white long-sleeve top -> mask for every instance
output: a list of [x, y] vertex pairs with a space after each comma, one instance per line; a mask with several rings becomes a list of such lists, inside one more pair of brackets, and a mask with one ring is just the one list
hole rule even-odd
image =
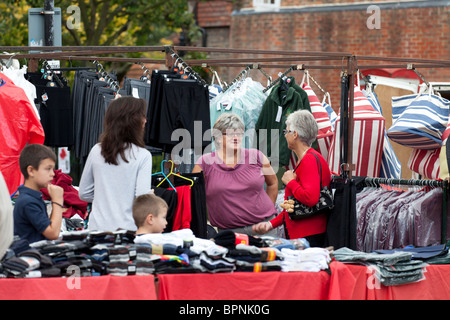
[[118, 154], [118, 165], [114, 165], [106, 163], [104, 158], [101, 154], [101, 148], [100, 144], [96, 144], [90, 152], [80, 180], [79, 193], [80, 199], [88, 202], [92, 202], [92, 209], [89, 217], [88, 230], [114, 231], [120, 228], [128, 230], [135, 230], [137, 229], [132, 216], [132, 206], [134, 198], [143, 194], [150, 193], [151, 189], [152, 159], [152, 155], [147, 149], [132, 145], [125, 153], [128, 163], [123, 160]]

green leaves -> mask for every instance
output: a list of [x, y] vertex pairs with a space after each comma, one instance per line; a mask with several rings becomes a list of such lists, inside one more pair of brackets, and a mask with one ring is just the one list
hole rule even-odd
[[[180, 32], [182, 28], [189, 31], [190, 27], [195, 27], [193, 20], [193, 15], [187, 12], [188, 8], [186, 0], [117, 0], [110, 1], [104, 0], [55, 0], [55, 7], [61, 8], [62, 16], [62, 23], [63, 45], [158, 45], [162, 39], [174, 33]], [[1, 46], [13, 46], [28, 45], [28, 8], [43, 7], [43, 1], [7, 0], [3, 0], [0, 4], [0, 30], [9, 30], [1, 35]]]

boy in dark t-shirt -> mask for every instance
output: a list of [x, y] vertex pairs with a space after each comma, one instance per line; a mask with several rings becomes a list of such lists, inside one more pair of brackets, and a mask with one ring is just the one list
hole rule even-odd
[[[51, 184], [54, 176], [54, 169], [56, 160], [56, 156], [51, 148], [38, 144], [32, 144], [27, 146], [23, 149], [19, 158], [19, 163], [21, 171], [24, 176], [25, 180], [24, 184], [18, 188], [19, 194], [15, 202], [14, 209], [14, 234], [19, 236], [22, 239], [26, 239], [30, 243], [46, 239], [51, 240], [58, 239], [61, 227], [63, 207], [63, 195], [64, 191], [61, 187]], [[52, 202], [52, 212], [50, 218], [48, 216], [45, 203], [40, 192], [41, 188], [47, 188]]]

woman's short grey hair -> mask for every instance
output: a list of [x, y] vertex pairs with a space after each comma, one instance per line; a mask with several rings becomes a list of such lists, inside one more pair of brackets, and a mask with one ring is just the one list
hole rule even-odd
[[233, 113], [222, 113], [217, 119], [214, 125], [213, 126], [213, 137], [217, 137], [220, 134], [224, 133], [228, 130], [240, 130], [244, 131], [245, 130], [245, 126], [243, 122], [239, 116], [237, 114]]
[[303, 142], [309, 146], [316, 140], [318, 133], [318, 126], [316, 121], [314, 117], [310, 111], [306, 110], [297, 110], [289, 115], [286, 120], [286, 126], [289, 126], [290, 130], [293, 130], [297, 132], [299, 137]]

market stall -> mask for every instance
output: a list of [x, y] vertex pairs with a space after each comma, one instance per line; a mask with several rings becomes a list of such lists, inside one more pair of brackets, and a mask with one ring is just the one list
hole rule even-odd
[[[373, 96], [365, 95], [355, 85], [356, 71], [375, 67], [357, 64], [362, 60], [388, 61], [400, 64], [376, 65], [377, 68], [444, 68], [450, 66], [450, 61], [353, 56], [347, 53], [329, 53], [182, 47], [163, 47], [42, 47], [42, 53], [2, 54], [2, 59], [17, 58], [29, 59], [31, 65], [40, 59], [78, 60], [91, 61], [93, 70], [69, 68], [76, 73], [72, 96], [65, 93], [68, 88], [55, 71], [46, 67], [44, 75], [52, 74], [56, 93], [49, 92], [50, 103], [43, 101], [44, 93], [40, 92], [38, 102], [46, 104], [45, 113], [35, 114], [35, 118], [43, 117], [47, 141], [53, 146], [70, 145], [82, 164], [101, 131], [103, 116], [108, 103], [119, 94], [149, 98], [147, 123], [153, 123], [146, 131], [146, 144], [162, 152], [167, 163], [173, 160], [170, 155], [177, 143], [167, 139], [166, 129], [158, 126], [158, 115], [163, 107], [168, 107], [176, 95], [166, 84], [177, 83], [177, 91], [202, 97], [201, 116], [189, 118], [191, 122], [202, 121], [202, 132], [197, 132], [192, 128], [188, 128], [192, 138], [196, 135], [204, 136], [217, 116], [227, 111], [239, 112], [249, 128], [258, 130], [257, 117], [265, 101], [264, 93], [276, 86], [287, 85], [292, 71], [337, 70], [341, 75], [340, 108], [326, 108], [307, 83], [298, 81], [308, 92], [311, 113], [325, 120], [317, 147], [335, 169], [334, 186], [339, 205], [328, 230], [330, 247], [357, 250], [369, 247], [357, 243], [368, 237], [374, 238], [374, 233], [363, 232], [357, 227], [363, 225], [357, 201], [358, 188], [383, 188], [387, 186], [416, 186], [436, 188], [438, 194], [432, 202], [441, 204], [439, 212], [431, 217], [434, 227], [431, 238], [411, 238], [414, 243], [396, 242], [396, 247], [405, 245], [428, 246], [447, 243], [447, 181], [417, 179], [408, 181], [394, 180], [389, 176], [377, 181], [381, 165], [385, 165], [383, 172], [393, 172], [389, 157], [383, 158], [387, 151], [381, 147], [389, 132], [385, 132], [383, 116], [373, 105]], [[420, 272], [417, 279], [393, 286], [376, 282], [372, 268], [334, 259], [333, 250], [309, 251], [310, 247], [275, 239], [288, 247], [276, 247], [272, 239], [243, 243], [233, 242], [223, 251], [215, 246], [221, 239], [207, 239], [206, 208], [204, 201], [204, 180], [187, 169], [167, 180], [167, 166], [151, 178], [159, 192], [175, 203], [169, 232], [191, 230], [190, 237], [201, 245], [187, 250], [182, 242], [150, 239], [139, 245], [129, 233], [111, 231], [93, 234], [84, 231], [65, 234], [61, 242], [41, 244], [32, 248], [53, 261], [34, 269], [15, 260], [15, 252], [3, 263], [7, 279], [0, 279], [0, 299], [9, 299], [224, 299], [288, 300], [293, 299], [430, 299], [450, 297], [446, 279], [448, 266], [425, 263], [414, 269]], [[191, 68], [195, 64], [209, 69], [214, 66], [242, 68], [242, 72], [230, 83], [214, 90]], [[99, 61], [115, 61], [141, 64], [146, 79], [128, 79], [121, 88], [114, 75], [105, 71]], [[176, 52], [180, 50], [250, 55], [244, 58], [184, 61]], [[167, 59], [154, 59], [114, 57], [114, 53], [143, 52], [164, 51]], [[325, 258], [314, 271], [302, 265], [288, 265], [289, 258], [303, 260], [305, 256]], [[57, 140], [62, 136], [54, 133], [71, 127], [60, 123], [57, 114], [71, 115], [73, 127], [62, 143]], [[247, 74], [253, 69], [266, 75], [270, 83], [261, 89]], [[190, 185], [188, 206], [182, 208], [176, 204], [182, 187]], [[190, 226], [179, 227], [174, 222], [181, 211], [189, 211]], [[191, 156], [201, 151], [212, 141], [193, 139]], [[277, 160], [280, 167], [289, 167], [291, 159], [280, 154], [268, 154], [272, 160]], [[160, 74], [180, 75], [176, 67], [192, 77], [179, 82], [165, 78]], [[29, 81], [45, 91], [49, 78], [42, 85], [39, 73], [37, 79], [30, 76]], [[369, 177], [363, 186], [357, 183], [355, 173], [362, 172]], [[3, 52], [28, 51], [29, 47], [1, 47]], [[241, 88], [248, 92], [257, 91], [250, 103], [242, 97]], [[438, 150], [443, 129], [438, 127], [433, 147]], [[156, 69], [151, 72], [145, 67], [146, 63], [159, 64], [169, 70]], [[267, 73], [269, 69], [283, 70], [274, 81]], [[228, 107], [222, 102], [238, 99], [240, 103]], [[379, 240], [370, 249], [394, 249], [390, 246], [378, 248]], [[77, 266], [80, 273], [71, 275], [71, 265]], [[397, 216], [393, 213], [388, 223], [397, 224]], [[364, 156], [364, 150], [377, 151], [370, 157]], [[449, 249], [443, 248], [439, 255], [446, 257]], [[67, 109], [60, 99], [70, 103], [72, 110]], [[185, 101], [187, 111], [194, 101]], [[54, 102], [65, 107], [58, 111]], [[378, 141], [375, 148], [370, 148], [372, 141]], [[373, 130], [376, 123], [380, 130]]]

